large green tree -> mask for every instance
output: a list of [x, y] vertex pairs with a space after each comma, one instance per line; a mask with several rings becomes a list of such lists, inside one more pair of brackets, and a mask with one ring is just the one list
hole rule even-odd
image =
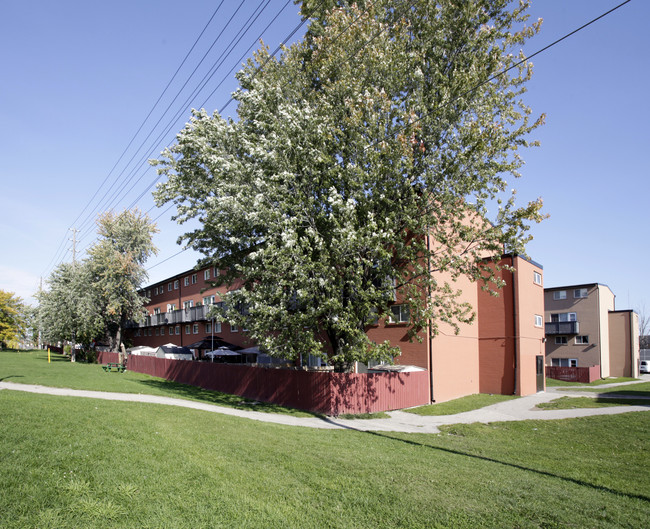
[[17, 344], [24, 335], [27, 325], [27, 308], [20, 297], [11, 292], [0, 290], [0, 347], [4, 348], [9, 345]]
[[[156, 165], [167, 179], [154, 193], [159, 204], [174, 201], [179, 223], [198, 218], [200, 226], [182, 237], [190, 246], [204, 253], [207, 261], [227, 270], [225, 282], [244, 281], [230, 297], [226, 317], [249, 329], [250, 335], [274, 354], [295, 358], [299, 353], [328, 354], [334, 362], [390, 358], [399, 352], [385, 344], [370, 344], [365, 330], [369, 320], [388, 315], [396, 288], [399, 301], [409, 305], [413, 336], [428, 324], [470, 322], [474, 316], [471, 307], [459, 302], [454, 280], [463, 275], [490, 283], [494, 272], [480, 264], [486, 255], [500, 255], [504, 248], [522, 252], [529, 221], [540, 221], [540, 200], [519, 207], [508, 193], [507, 175], [515, 176], [522, 163], [517, 149], [528, 146], [527, 136], [542, 120], [530, 120], [530, 109], [520, 100], [532, 68], [516, 50], [539, 26], [525, 26], [525, 4], [514, 6], [508, 0], [430, 1], [320, 2], [304, 1], [302, 13], [313, 21], [305, 39], [285, 50], [278, 60], [262, 47], [238, 75], [238, 121], [198, 111]], [[488, 216], [488, 206], [495, 207], [496, 213]]]
[[144, 265], [148, 257], [157, 252], [151, 238], [158, 230], [147, 215], [135, 210], [126, 210], [118, 214], [109, 211], [98, 218], [98, 240], [88, 251], [88, 257], [79, 263], [63, 263], [56, 268], [48, 280], [49, 288], [40, 294], [40, 311], [41, 323], [46, 339], [73, 341], [86, 345], [97, 339], [108, 338], [114, 350], [119, 350], [122, 339], [122, 332], [127, 321], [139, 319], [143, 314], [144, 298], [137, 292], [147, 277]]
[[108, 212], [100, 216], [97, 223], [99, 239], [88, 251], [87, 270], [95, 304], [101, 312], [114, 351], [119, 351], [124, 327], [129, 320], [138, 320], [143, 314], [143, 307], [145, 300], [139, 293], [139, 289], [148, 277], [143, 265], [150, 256], [157, 253], [157, 249], [153, 243], [152, 237], [158, 230], [148, 216], [137, 210], [125, 210], [119, 214]]
[[77, 263], [63, 263], [57, 266], [47, 280], [47, 289], [39, 293], [39, 318], [43, 339], [47, 342], [52, 343], [63, 341], [79, 343], [87, 347], [93, 340], [103, 337], [105, 332], [105, 325], [103, 316], [96, 299], [90, 279], [88, 261]]

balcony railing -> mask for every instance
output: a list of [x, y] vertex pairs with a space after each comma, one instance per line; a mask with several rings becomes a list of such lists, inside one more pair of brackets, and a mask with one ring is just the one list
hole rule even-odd
[[201, 305], [192, 307], [146, 316], [142, 322], [131, 322], [127, 323], [127, 328], [139, 328], [153, 326], [170, 325], [182, 323], [190, 323], [200, 321], [206, 321], [210, 319], [208, 315], [212, 307], [209, 305]]
[[550, 335], [575, 335], [579, 333], [579, 322], [575, 321], [571, 321], [567, 322], [545, 322], [545, 334]]

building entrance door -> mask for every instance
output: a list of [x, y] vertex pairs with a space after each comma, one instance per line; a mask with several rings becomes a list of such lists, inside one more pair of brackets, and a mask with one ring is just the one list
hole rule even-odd
[[545, 374], [544, 361], [544, 357], [539, 354], [536, 358], [536, 388], [538, 392], [545, 390]]

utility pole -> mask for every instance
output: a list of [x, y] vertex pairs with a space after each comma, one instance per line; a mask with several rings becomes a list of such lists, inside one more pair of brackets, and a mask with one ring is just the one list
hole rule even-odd
[[80, 231], [74, 228], [71, 228], [68, 230], [73, 232], [73, 238], [68, 240], [70, 240], [73, 244], [72, 249], [72, 258], [73, 264], [76, 264], [76, 234]]
[[39, 294], [39, 301], [38, 322], [38, 350], [42, 349], [42, 343], [41, 324], [40, 303], [40, 295], [42, 292], [42, 276], [40, 277]]

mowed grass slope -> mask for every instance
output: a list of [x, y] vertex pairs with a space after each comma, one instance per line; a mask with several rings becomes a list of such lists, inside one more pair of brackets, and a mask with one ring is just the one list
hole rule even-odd
[[165, 406], [38, 395], [0, 390], [0, 527], [5, 528], [251, 528], [390, 527], [455, 528], [646, 527], [650, 502], [650, 473], [645, 469], [649, 454], [650, 414], [638, 413], [584, 419], [452, 426], [439, 435], [382, 434], [342, 430], [333, 431], [281, 426], [193, 410]]
[[0, 351], [0, 381], [68, 388], [82, 390], [88, 390], [156, 395], [191, 400], [240, 409], [289, 414], [297, 416], [315, 416], [311, 413], [267, 403], [256, 402], [239, 396], [207, 390], [127, 370], [123, 373], [113, 372], [104, 372], [101, 365], [78, 362], [72, 364], [69, 359], [59, 354], [51, 354], [49, 364], [47, 351], [36, 350], [18, 352], [14, 351]]

